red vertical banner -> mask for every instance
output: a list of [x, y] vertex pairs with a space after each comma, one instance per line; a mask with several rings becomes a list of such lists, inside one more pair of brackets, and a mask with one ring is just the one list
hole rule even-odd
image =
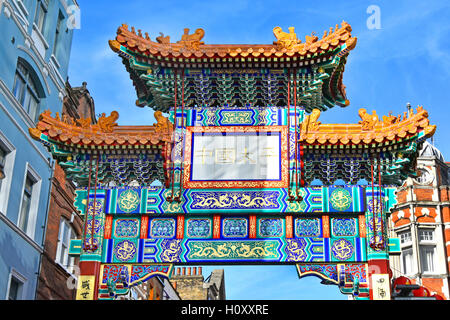
[[141, 219], [140, 240], [141, 239], [147, 239], [148, 237], [148, 233], [149, 217], [147, 216], [142, 216]]
[[366, 222], [365, 215], [360, 215], [358, 216], [359, 228], [359, 236], [362, 238], [366, 238]]
[[257, 227], [256, 224], [257, 220], [255, 215], [251, 215], [249, 218], [249, 238], [251, 239], [255, 239], [256, 237], [256, 231]]
[[185, 217], [181, 215], [177, 217], [177, 239], [183, 239], [184, 237], [184, 229]]
[[293, 216], [287, 216], [285, 217], [286, 223], [286, 238], [288, 239], [292, 239], [293, 237]]
[[220, 239], [220, 223], [221, 217], [217, 215], [216, 214], [213, 218], [213, 239]]
[[323, 232], [323, 237], [326, 238], [330, 238], [330, 220], [328, 215], [324, 215], [323, 217], [322, 215]]
[[104, 239], [111, 239], [112, 233], [112, 225], [113, 219], [112, 215], [106, 215], [105, 222], [105, 226]]

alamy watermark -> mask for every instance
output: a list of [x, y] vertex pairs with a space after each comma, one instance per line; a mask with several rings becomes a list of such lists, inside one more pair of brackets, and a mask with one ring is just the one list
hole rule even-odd
[[68, 15], [67, 24], [66, 22], [67, 27], [69, 30], [76, 29], [81, 29], [81, 11], [79, 7], [75, 5], [71, 5], [67, 7], [66, 12]]
[[379, 6], [375, 5], [371, 5], [367, 8], [366, 13], [370, 15], [367, 20], [366, 23], [368, 29], [371, 30], [377, 29], [381, 29], [381, 10]]

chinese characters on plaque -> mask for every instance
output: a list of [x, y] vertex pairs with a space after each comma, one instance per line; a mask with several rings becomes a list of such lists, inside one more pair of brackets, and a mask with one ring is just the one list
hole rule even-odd
[[390, 290], [389, 275], [387, 274], [374, 274], [372, 276], [373, 298], [375, 300], [391, 300]]
[[94, 296], [94, 290], [95, 276], [88, 276], [80, 275], [78, 278], [78, 284], [77, 291], [76, 300], [93, 300]]
[[279, 132], [267, 133], [269, 132], [231, 133], [194, 134], [192, 142], [192, 166], [191, 181], [260, 180], [281, 180], [281, 156], [280, 152], [281, 140]]

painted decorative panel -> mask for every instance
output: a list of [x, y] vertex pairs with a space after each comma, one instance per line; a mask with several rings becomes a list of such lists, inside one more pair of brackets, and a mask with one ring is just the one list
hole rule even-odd
[[298, 237], [321, 237], [322, 235], [322, 230], [321, 232], [322, 226], [321, 219], [319, 218], [296, 218], [295, 221], [295, 236]]
[[188, 219], [186, 223], [187, 225], [186, 232], [186, 236], [189, 238], [208, 238], [212, 237], [212, 221], [209, 219]]
[[248, 220], [245, 218], [224, 218], [222, 224], [222, 236], [225, 238], [244, 238], [248, 236]]
[[176, 227], [175, 219], [151, 219], [150, 226], [150, 237], [153, 238], [159, 239], [160, 238], [171, 238], [175, 237]]
[[331, 220], [332, 228], [332, 232], [333, 236], [337, 237], [346, 236], [356, 236], [357, 232], [357, 220], [353, 218], [332, 218]]
[[[181, 202], [169, 202], [165, 199], [173, 193], [170, 189], [151, 187], [136, 189], [121, 188], [106, 190], [97, 190], [106, 194], [106, 201], [104, 206], [98, 208], [108, 214], [126, 214], [119, 208], [118, 201], [122, 201], [122, 209], [129, 211], [136, 207], [136, 194], [138, 194], [140, 201], [135, 210], [127, 214], [151, 214], [196, 213], [213, 213], [226, 212], [232, 210], [239, 213], [243, 212], [270, 213], [362, 213], [366, 211], [365, 197], [366, 189], [358, 186], [348, 187], [315, 187], [299, 188], [299, 195], [304, 199], [300, 201], [288, 201], [287, 189], [280, 188], [248, 189], [243, 190], [229, 189], [182, 189]], [[83, 215], [85, 211], [84, 203], [86, 199], [81, 198], [87, 194], [81, 190], [77, 195], [75, 203]], [[344, 211], [340, 211], [348, 206], [349, 193], [352, 200], [350, 207]], [[391, 199], [388, 203], [390, 209], [395, 201]], [[331, 195], [333, 198], [334, 208], [329, 200]], [[391, 197], [393, 193], [389, 189], [387, 194]], [[89, 199], [93, 200], [93, 190]], [[178, 193], [177, 187], [174, 194]]]
[[135, 238], [139, 236], [139, 220], [137, 219], [118, 219], [115, 221], [114, 236], [117, 238]]
[[258, 234], [259, 236], [264, 238], [269, 237], [279, 237], [283, 236], [284, 232], [284, 226], [283, 219], [279, 218], [273, 219], [260, 219], [258, 222]]
[[316, 238], [299, 238], [287, 239], [282, 237], [278, 238], [239, 239], [235, 238], [209, 239], [196, 239], [192, 238], [178, 239], [157, 239], [153, 238], [136, 240], [122, 240], [104, 239], [105, 253], [102, 258], [102, 262], [107, 263], [177, 263], [235, 261], [268, 261], [280, 263], [287, 262], [321, 263], [362, 262], [367, 260], [365, 238], [340, 238], [336, 239]]

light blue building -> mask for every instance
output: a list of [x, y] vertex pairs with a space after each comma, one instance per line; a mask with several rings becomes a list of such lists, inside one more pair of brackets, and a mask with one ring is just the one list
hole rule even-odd
[[73, 32], [79, 25], [79, 10], [76, 0], [0, 0], [0, 299], [35, 299], [35, 295], [45, 232], [53, 166], [50, 155], [44, 147], [29, 136], [28, 129], [35, 126], [40, 113], [49, 109], [54, 113], [62, 111], [62, 102], [64, 97]]

